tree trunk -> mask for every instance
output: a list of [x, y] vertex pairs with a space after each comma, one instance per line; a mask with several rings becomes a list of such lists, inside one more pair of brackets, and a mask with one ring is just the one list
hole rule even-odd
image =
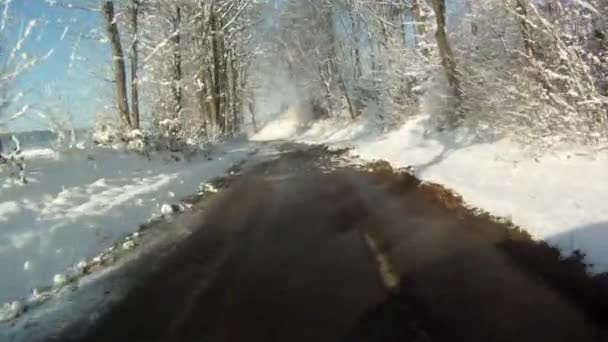
[[197, 97], [199, 104], [199, 117], [202, 122], [202, 130], [208, 135], [211, 126], [210, 119], [211, 112], [212, 112], [209, 100], [209, 86], [211, 85], [208, 70], [208, 64], [205, 57], [208, 50], [208, 33], [209, 29], [208, 24], [206, 21], [205, 0], [199, 0], [198, 5], [201, 11], [200, 14], [200, 25], [195, 39], [200, 44], [201, 58], [200, 68], [197, 75]]
[[417, 36], [422, 36], [427, 33], [426, 24], [426, 17], [421, 6], [420, 2], [425, 0], [412, 0], [412, 12], [415, 22], [415, 28]]
[[249, 110], [252, 122], [252, 127], [253, 125], [254, 132], [258, 132], [257, 122], [256, 121], [255, 104], [254, 100], [249, 100], [248, 105]]
[[352, 7], [349, 7], [348, 10], [349, 16], [351, 23], [352, 36], [354, 45], [354, 64], [355, 62], [353, 80], [358, 81], [362, 74], [360, 43], [359, 28], [358, 21], [355, 17]]
[[206, 81], [204, 76], [204, 72], [200, 71], [197, 75], [196, 79], [197, 83], [196, 97], [198, 102], [199, 118], [202, 123], [202, 127], [203, 131], [207, 131], [207, 117], [208, 111], [207, 102], [206, 97], [207, 99], [207, 92]]
[[[426, 35], [428, 31], [427, 28], [427, 20], [428, 18], [423, 8], [422, 7], [422, 2], [426, 0], [412, 0], [412, 14], [414, 18], [415, 23], [414, 28], [415, 33], [414, 36], [414, 47], [418, 48], [420, 46], [420, 42]], [[421, 51], [422, 56], [428, 58], [430, 54], [429, 47], [424, 47]]]
[[528, 24], [527, 0], [515, 0], [515, 11], [519, 17], [519, 23], [524, 47], [524, 51], [529, 63], [534, 67], [534, 76], [536, 79], [542, 86], [551, 100], [558, 107], [562, 105], [554, 99], [553, 94], [556, 92], [553, 85], [547, 76], [543, 67], [537, 60], [537, 52], [531, 35], [532, 35], [529, 23]]
[[516, 0], [516, 6], [515, 10], [519, 17], [520, 28], [526, 55], [530, 58], [534, 58], [534, 49], [533, 42], [531, 39], [531, 35], [529, 26], [527, 20], [527, 5], [524, 0]]
[[327, 103], [327, 109], [329, 117], [333, 117], [333, 98], [332, 94], [333, 74], [333, 68], [331, 65], [331, 61], [319, 65], [319, 76], [322, 83], [325, 89], [325, 96]]
[[129, 111], [129, 105], [127, 96], [126, 77], [124, 55], [122, 47], [118, 27], [115, 18], [115, 13], [113, 1], [104, 1], [102, 4], [102, 8], [106, 24], [106, 30], [111, 44], [116, 88], [116, 99], [118, 108], [123, 121], [131, 130], [133, 127]]
[[475, 37], [476, 36], [478, 35], [478, 31], [479, 29], [477, 23], [475, 22], [474, 13], [473, 3], [469, 0], [465, 0], [465, 5], [464, 3], [466, 13], [472, 18], [470, 24], [470, 29], [471, 35]]
[[345, 98], [346, 99], [349, 112], [351, 119], [354, 120], [356, 119], [356, 115], [352, 101], [350, 96], [345, 82], [340, 72], [339, 77], [339, 81], [344, 94]]
[[433, 7], [435, 14], [437, 26], [436, 39], [442, 64], [444, 68], [453, 98], [455, 102], [454, 104], [455, 112], [449, 119], [449, 124], [453, 126], [457, 124], [458, 120], [462, 119], [462, 115], [460, 106], [462, 99], [462, 92], [459, 79], [453, 52], [450, 46], [447, 35], [446, 30], [445, 0], [433, 0]]
[[230, 131], [230, 104], [229, 93], [230, 91], [228, 54], [227, 52], [225, 38], [223, 32], [220, 31], [224, 24], [221, 18], [218, 22], [218, 32], [221, 32], [219, 38], [219, 48], [221, 59], [220, 82], [220, 94], [221, 104], [220, 108], [224, 122], [222, 133], [227, 135]]
[[237, 65], [236, 58], [232, 52], [230, 63], [231, 68], [232, 84], [232, 105], [233, 127], [233, 132], [235, 135], [238, 134], [241, 129], [240, 120], [239, 114], [241, 109], [241, 103], [239, 94], [238, 85], [239, 74]]
[[[595, 19], [592, 25], [591, 37], [587, 37], [587, 45], [586, 49], [596, 56], [608, 56], [608, 31], [602, 21]], [[602, 75], [608, 74], [608, 65], [605, 63], [601, 63], [595, 67], [594, 74], [598, 89], [598, 90], [602, 96], [608, 96], [608, 79]], [[606, 7], [606, 11], [608, 12], [608, 7]], [[608, 15], [607, 13], [603, 15]]]
[[130, 0], [129, 12], [129, 16], [132, 33], [132, 41], [130, 57], [131, 63], [131, 122], [134, 129], [138, 129], [140, 125], [139, 96], [138, 85], [138, 76], [137, 76], [139, 65], [138, 47], [139, 37], [138, 26], [139, 0]]
[[206, 101], [208, 106], [208, 115], [207, 119], [208, 127], [208, 133], [216, 129], [219, 124], [218, 120], [219, 114], [219, 106], [216, 102], [215, 91], [214, 71], [212, 66], [209, 66], [207, 72], [207, 83], [210, 87], [207, 87], [207, 97]]
[[251, 122], [254, 130], [257, 134], [258, 129], [256, 120], [255, 107], [255, 94], [254, 89], [248, 86], [249, 75], [249, 71], [251, 64], [251, 59], [245, 67], [240, 69], [240, 82], [239, 86], [242, 93], [240, 109], [242, 111], [241, 116], [243, 124], [245, 123], [245, 117], [244, 113], [246, 104], [249, 111], [250, 115]]
[[181, 21], [182, 19], [180, 6], [175, 6], [175, 15], [172, 19], [173, 29], [172, 36], [173, 61], [172, 82], [172, 90], [174, 105], [172, 109], [175, 115], [179, 116], [183, 108], [183, 103], [182, 78], [183, 74], [182, 65], [181, 40]]
[[212, 31], [212, 44], [213, 66], [213, 100], [215, 119], [215, 123], [219, 124], [221, 133], [225, 133], [225, 122], [222, 111], [222, 83], [223, 77], [222, 72], [223, 68], [222, 65], [223, 55], [220, 33], [221, 28], [215, 12], [215, 8], [212, 8], [210, 15], [210, 23]]

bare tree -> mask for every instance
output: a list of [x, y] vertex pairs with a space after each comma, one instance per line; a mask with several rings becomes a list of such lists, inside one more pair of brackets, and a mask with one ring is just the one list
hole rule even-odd
[[446, 23], [445, 0], [432, 0], [436, 20], [437, 28], [435, 36], [437, 42], [442, 65], [445, 71], [445, 74], [451, 90], [451, 95], [453, 96], [455, 109], [449, 120], [449, 124], [453, 126], [457, 124], [458, 120], [462, 119], [463, 114], [460, 107], [462, 100], [462, 90], [460, 84], [456, 63], [452, 49], [449, 42], [446, 30]]
[[417, 36], [424, 36], [427, 32], [427, 17], [421, 3], [422, 0], [412, 0], [411, 5], [413, 17], [415, 21], [415, 25], [414, 25]]
[[139, 27], [138, 18], [140, 10], [140, 0], [130, 0], [128, 8], [132, 39], [130, 50], [130, 55], [131, 87], [131, 121], [133, 128], [138, 129], [140, 124], [139, 92], [139, 82], [138, 78], [139, 60], [139, 53], [138, 49], [139, 37]]
[[131, 119], [127, 94], [125, 60], [119, 31], [116, 16], [114, 5], [113, 1], [102, 1], [102, 10], [104, 15], [106, 27], [106, 31], [111, 44], [115, 83], [115, 87], [117, 106], [121, 117], [124, 123], [130, 128], [134, 128], [134, 124]]

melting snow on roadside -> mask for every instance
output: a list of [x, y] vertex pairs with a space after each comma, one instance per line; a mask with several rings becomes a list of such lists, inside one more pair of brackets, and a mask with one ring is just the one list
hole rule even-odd
[[354, 147], [353, 153], [366, 160], [385, 159], [396, 167], [413, 166], [418, 176], [424, 180], [443, 184], [460, 194], [470, 205], [510, 219], [538, 239], [543, 239], [561, 248], [566, 254], [578, 249], [587, 254], [587, 261], [594, 264], [594, 272], [608, 272], [608, 266], [608, 188], [608, 150], [587, 150], [579, 148], [568, 148], [539, 154], [506, 139], [488, 143], [477, 143], [453, 134], [430, 134], [428, 117], [421, 116], [411, 120], [400, 128], [387, 133], [380, 132], [374, 125], [362, 120], [347, 124], [329, 120], [314, 123], [306, 132], [291, 137], [291, 139], [307, 143], [323, 143], [337, 147]]
[[27, 168], [27, 185], [9, 179], [7, 171], [0, 168], [0, 316], [18, 315], [21, 307], [17, 299], [27, 298], [36, 288], [63, 281], [63, 272], [83, 259], [90, 258], [135, 230], [153, 216], [161, 214], [161, 209], [165, 203], [174, 203], [183, 197], [197, 192], [201, 183], [224, 173], [233, 164], [244, 159], [251, 150], [247, 145], [228, 145], [219, 147], [209, 155], [196, 156], [188, 161], [159, 156], [149, 159], [137, 154], [104, 149], [84, 150], [74, 150], [59, 154], [49, 150], [24, 151]]

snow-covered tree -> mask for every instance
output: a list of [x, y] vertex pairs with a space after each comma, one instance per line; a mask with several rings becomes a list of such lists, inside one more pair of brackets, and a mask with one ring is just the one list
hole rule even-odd
[[263, 0], [116, 0], [102, 1], [96, 10], [94, 2], [80, 1], [80, 7], [105, 13], [109, 45], [112, 51], [118, 114], [129, 129], [138, 129], [141, 122], [152, 135], [163, 138], [170, 145], [228, 136], [258, 125], [260, 108], [267, 112], [277, 112], [291, 106], [308, 118], [331, 117], [352, 120], [363, 116], [389, 126], [417, 113], [431, 113], [440, 128], [454, 128], [463, 124], [484, 139], [513, 134], [527, 141], [597, 143], [607, 138], [607, 102], [608, 88], [606, 2], [599, 0], [482, 0], [478, 1], [434, 0], [321, 0], [317, 1]]
[[593, 25], [600, 13], [592, 3], [581, 1], [555, 1], [541, 2], [525, 0], [502, 1], [486, 0], [473, 7], [466, 20], [476, 28], [474, 35], [468, 25], [462, 25], [455, 34], [457, 43], [457, 58], [462, 64], [461, 68], [464, 109], [467, 113], [467, 123], [480, 133], [494, 136], [508, 134], [530, 141], [539, 139], [550, 144], [565, 140], [586, 143], [596, 143], [606, 138], [608, 133], [606, 122], [606, 96], [602, 92], [601, 77], [605, 64], [600, 45], [595, 40]]

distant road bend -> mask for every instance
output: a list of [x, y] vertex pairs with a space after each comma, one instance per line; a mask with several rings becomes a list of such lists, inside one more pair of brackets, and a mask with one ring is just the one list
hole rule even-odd
[[135, 281], [125, 298], [85, 329], [73, 327], [51, 340], [84, 342], [103, 341], [190, 341], [213, 342], [246, 341], [256, 342], [315, 341], [598, 341], [605, 339], [604, 328], [577, 301], [567, 297], [543, 279], [532, 274], [497, 246], [506, 235], [458, 215], [429, 192], [423, 192], [414, 177], [390, 170], [382, 163], [364, 167], [338, 166], [339, 153], [317, 148], [289, 147], [280, 158], [245, 169], [228, 189], [217, 195], [191, 235]]

